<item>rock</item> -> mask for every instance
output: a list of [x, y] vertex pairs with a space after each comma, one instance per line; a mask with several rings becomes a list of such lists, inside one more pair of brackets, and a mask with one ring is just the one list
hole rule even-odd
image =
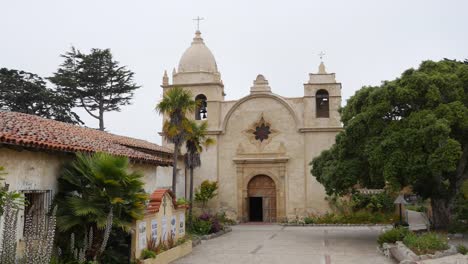
[[396, 246], [392, 248], [390, 248], [390, 252], [393, 257], [398, 261], [401, 263], [401, 261], [406, 260], [411, 261], [415, 261], [419, 259], [417, 255], [403, 244], [401, 241], [397, 241], [396, 244]]

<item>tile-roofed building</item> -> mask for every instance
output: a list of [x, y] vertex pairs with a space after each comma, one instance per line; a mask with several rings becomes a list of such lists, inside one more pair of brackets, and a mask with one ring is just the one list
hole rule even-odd
[[57, 151], [64, 152], [106, 152], [114, 155], [125, 156], [134, 161], [149, 163], [161, 166], [167, 166], [172, 165], [172, 150], [147, 141], [123, 136], [116, 135], [106, 132], [43, 118], [37, 116], [14, 112], [0, 112], [0, 144], [19, 146], [32, 149]]
[[[47, 208], [51, 205], [52, 199], [58, 188], [58, 179], [61, 174], [64, 165], [74, 160], [76, 152], [92, 153], [103, 152], [115, 155], [128, 157], [130, 161], [129, 170], [141, 172], [145, 191], [151, 193], [158, 189], [168, 189], [172, 183], [172, 150], [147, 141], [114, 134], [26, 114], [21, 113], [0, 111], [0, 166], [5, 168], [6, 175], [1, 175], [1, 185], [8, 184], [9, 190], [23, 193], [28, 202], [25, 209], [26, 212], [32, 208]], [[179, 166], [177, 183], [179, 187], [178, 197], [184, 196], [185, 190], [185, 171], [183, 167], [183, 160]], [[18, 221], [18, 239], [22, 239], [24, 221]], [[19, 219], [22, 219], [24, 211], [20, 211]]]

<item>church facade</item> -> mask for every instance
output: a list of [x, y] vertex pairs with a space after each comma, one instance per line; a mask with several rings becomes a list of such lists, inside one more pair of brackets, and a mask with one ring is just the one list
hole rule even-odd
[[324, 213], [328, 208], [324, 188], [310, 173], [309, 162], [323, 151], [331, 147], [335, 141], [335, 136], [341, 129], [340, 116], [338, 110], [341, 104], [341, 84], [336, 82], [334, 73], [327, 73], [322, 62], [317, 73], [311, 73], [303, 88], [303, 97], [287, 98], [274, 93], [267, 80], [263, 75], [258, 75], [250, 88], [250, 93], [238, 100], [225, 100], [225, 88], [213, 54], [205, 44], [198, 30], [190, 46], [182, 55], [177, 70], [172, 71], [172, 83], [165, 72], [162, 85], [164, 92], [175, 86], [180, 86], [192, 92], [194, 98], [203, 102], [191, 117], [195, 120], [207, 121], [209, 126], [209, 136], [216, 140], [216, 144], [204, 151], [201, 156], [202, 165], [194, 171], [194, 186], [198, 186], [205, 180], [218, 181], [219, 191], [211, 206], [217, 210], [226, 212], [229, 217], [242, 221], [254, 221], [275, 222], [311, 214]]

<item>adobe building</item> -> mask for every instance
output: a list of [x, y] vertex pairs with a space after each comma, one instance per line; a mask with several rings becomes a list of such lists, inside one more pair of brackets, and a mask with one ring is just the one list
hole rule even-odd
[[[237, 100], [225, 100], [225, 88], [214, 56], [205, 44], [198, 30], [190, 46], [183, 54], [170, 82], [166, 72], [163, 77], [162, 87], [165, 92], [172, 87], [179, 86], [191, 91], [195, 99], [202, 101], [201, 105], [192, 116], [193, 120], [208, 121], [209, 129], [208, 134], [216, 140], [216, 144], [201, 154], [202, 167], [195, 169], [194, 186], [198, 186], [204, 180], [218, 181], [219, 187], [218, 195], [212, 205], [217, 211], [224, 211], [231, 217], [240, 221], [257, 221], [274, 222], [306, 215], [310, 213], [322, 213], [328, 209], [323, 186], [310, 174], [310, 161], [319, 154], [333, 145], [337, 133], [342, 129], [338, 110], [341, 104], [341, 84], [335, 81], [335, 74], [326, 72], [325, 65], [321, 63], [317, 73], [310, 73], [304, 85], [302, 97], [288, 98], [274, 93], [267, 80], [263, 75], [258, 75], [250, 88], [246, 87], [235, 87], [246, 91], [246, 96]], [[163, 146], [169, 144], [164, 141]]]

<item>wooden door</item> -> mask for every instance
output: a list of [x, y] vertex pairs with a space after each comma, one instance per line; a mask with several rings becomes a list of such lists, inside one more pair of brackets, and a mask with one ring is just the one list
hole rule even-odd
[[248, 197], [262, 197], [262, 201], [263, 219], [264, 222], [276, 222], [276, 187], [274, 181], [269, 177], [265, 175], [258, 175], [251, 179], [248, 185]]

